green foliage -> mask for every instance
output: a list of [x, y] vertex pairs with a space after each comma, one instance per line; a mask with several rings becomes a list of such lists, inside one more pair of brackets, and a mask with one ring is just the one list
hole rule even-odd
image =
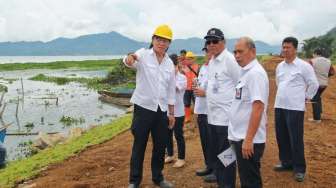
[[0, 84], [0, 93], [3, 92], [8, 92], [8, 90], [7, 86]]
[[106, 78], [101, 81], [104, 83], [108, 83], [114, 85], [123, 83], [128, 82], [134, 82], [136, 73], [135, 74], [135, 70], [133, 70], [127, 67], [123, 64], [122, 60], [118, 60], [120, 61], [114, 65], [113, 68], [108, 74]]
[[330, 31], [326, 34], [318, 37], [314, 37], [309, 39], [304, 40], [303, 51], [305, 57], [310, 58], [311, 58], [314, 50], [318, 48], [324, 49], [323, 50], [324, 52], [323, 56], [328, 57], [332, 56], [335, 60], [336, 46], [336, 27]]
[[88, 70], [97, 70], [108, 69], [112, 67], [114, 65], [120, 62], [121, 61], [116, 59], [114, 60], [96, 60], [76, 61], [60, 61], [49, 63], [16, 63], [4, 64], [0, 64], [0, 71], [9, 71], [18, 70], [37, 69], [68, 69], [70, 68]]
[[131, 115], [127, 115], [120, 118], [107, 125], [103, 126], [99, 126], [92, 129], [81, 136], [70, 141], [65, 144], [60, 145], [56, 145], [55, 147], [46, 149], [33, 156], [21, 160], [10, 162], [6, 168], [0, 170], [0, 188], [14, 187], [17, 183], [28, 179], [38, 175], [41, 170], [48, 165], [64, 161], [66, 159], [82, 151], [89, 146], [99, 144], [111, 139], [120, 133], [130, 128], [131, 120]]
[[85, 121], [86, 120], [82, 117], [81, 117], [77, 119], [73, 117], [67, 116], [62, 116], [62, 119], [61, 117], [60, 122], [65, 126], [70, 126], [74, 125], [83, 124]]

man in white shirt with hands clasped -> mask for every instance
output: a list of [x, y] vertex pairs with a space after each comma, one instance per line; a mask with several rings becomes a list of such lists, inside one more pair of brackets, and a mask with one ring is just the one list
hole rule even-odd
[[305, 101], [309, 100], [313, 98], [319, 86], [317, 79], [312, 66], [308, 63], [297, 57], [298, 40], [293, 37], [286, 37], [282, 43], [282, 53], [285, 59], [276, 67], [276, 78], [277, 90], [275, 102], [275, 125], [277, 144], [278, 142], [280, 164], [276, 165], [274, 168], [275, 171], [294, 171], [294, 179], [299, 182], [304, 181], [306, 169], [306, 165], [304, 153], [304, 121]]
[[256, 58], [256, 49], [254, 41], [248, 37], [244, 37], [239, 39], [235, 45], [234, 55], [238, 63], [242, 68], [241, 74], [238, 83], [235, 87], [235, 95], [230, 112], [230, 124], [229, 126], [228, 137], [236, 155], [241, 187], [262, 188], [262, 180], [260, 170], [261, 165], [260, 161], [264, 151], [266, 139], [266, 129], [267, 117], [266, 113], [267, 109], [269, 93], [269, 83], [267, 75], [263, 67], [261, 66]]
[[[174, 114], [175, 94], [175, 69], [173, 63], [166, 52], [172, 40], [172, 32], [168, 25], [159, 25], [153, 33], [150, 49], [142, 49], [130, 54], [124, 58], [125, 65], [136, 70], [136, 87], [131, 99], [131, 101], [134, 105], [134, 111], [131, 129], [134, 139], [130, 164], [130, 171], [129, 188], [138, 188], [142, 180], [144, 156], [149, 135], [151, 133], [153, 144], [151, 167], [152, 167], [152, 181], [162, 188], [170, 188], [174, 186], [171, 183], [164, 180], [162, 172], [164, 165], [165, 148], [168, 135], [168, 126], [173, 127], [175, 122]], [[169, 107], [169, 115], [166, 114]]]

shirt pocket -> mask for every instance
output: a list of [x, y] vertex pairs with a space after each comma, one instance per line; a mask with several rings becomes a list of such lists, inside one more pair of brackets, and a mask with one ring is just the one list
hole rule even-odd
[[303, 81], [303, 79], [301, 73], [297, 71], [295, 71], [293, 72], [290, 73], [289, 81], [288, 79], [289, 83], [287, 83], [291, 86], [299, 86], [304, 84]]

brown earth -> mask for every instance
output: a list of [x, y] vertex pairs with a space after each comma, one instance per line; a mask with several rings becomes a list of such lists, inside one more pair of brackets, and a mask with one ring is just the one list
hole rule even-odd
[[[264, 187], [336, 187], [336, 109], [335, 105], [336, 101], [336, 77], [331, 78], [329, 86], [323, 95], [324, 112], [322, 116], [322, 123], [318, 124], [314, 124], [307, 121], [308, 117], [312, 117], [311, 110], [311, 104], [307, 105], [307, 112], [305, 115], [305, 149], [307, 165], [307, 175], [304, 183], [298, 183], [293, 180], [292, 173], [288, 172], [277, 173], [272, 170], [273, 165], [278, 162], [278, 151], [275, 138], [273, 104], [276, 89], [274, 79], [274, 68], [279, 60], [273, 60], [265, 66], [270, 78], [270, 98], [268, 132], [266, 148], [262, 161], [262, 174]], [[91, 147], [77, 155], [59, 164], [52, 165], [45, 170], [35, 179], [30, 182], [41, 188], [56, 188], [60, 187], [65, 188], [114, 187], [116, 188], [127, 187], [128, 183], [129, 169], [129, 163], [133, 138], [129, 131], [128, 131], [105, 143]], [[217, 187], [213, 184], [204, 183], [200, 177], [195, 176], [195, 170], [204, 166], [197, 126], [193, 125], [189, 125], [185, 127], [186, 143], [186, 159], [187, 163], [185, 167], [181, 169], [174, 169], [171, 164], [165, 166], [164, 173], [166, 179], [173, 182], [177, 188], [182, 187]], [[142, 187], [154, 187], [151, 181], [150, 165], [151, 149], [151, 142], [148, 143], [144, 165], [144, 175]]]

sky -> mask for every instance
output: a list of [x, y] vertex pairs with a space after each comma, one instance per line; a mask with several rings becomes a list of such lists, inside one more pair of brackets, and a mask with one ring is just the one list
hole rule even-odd
[[248, 36], [255, 40], [260, 40], [272, 44], [279, 44], [286, 36], [295, 36], [301, 41], [308, 38], [321, 35], [336, 26], [336, 0], [195, 0], [191, 1], [181, 0], [81, 0], [0, 0], [0, 42], [11, 41], [49, 41], [59, 37], [73, 38], [82, 35], [115, 31], [136, 40], [148, 42], [156, 26], [167, 23], [173, 30], [174, 39], [181, 39], [193, 37], [203, 38], [208, 30], [213, 27], [219, 28], [223, 31], [226, 38], [237, 38], [243, 36]]

